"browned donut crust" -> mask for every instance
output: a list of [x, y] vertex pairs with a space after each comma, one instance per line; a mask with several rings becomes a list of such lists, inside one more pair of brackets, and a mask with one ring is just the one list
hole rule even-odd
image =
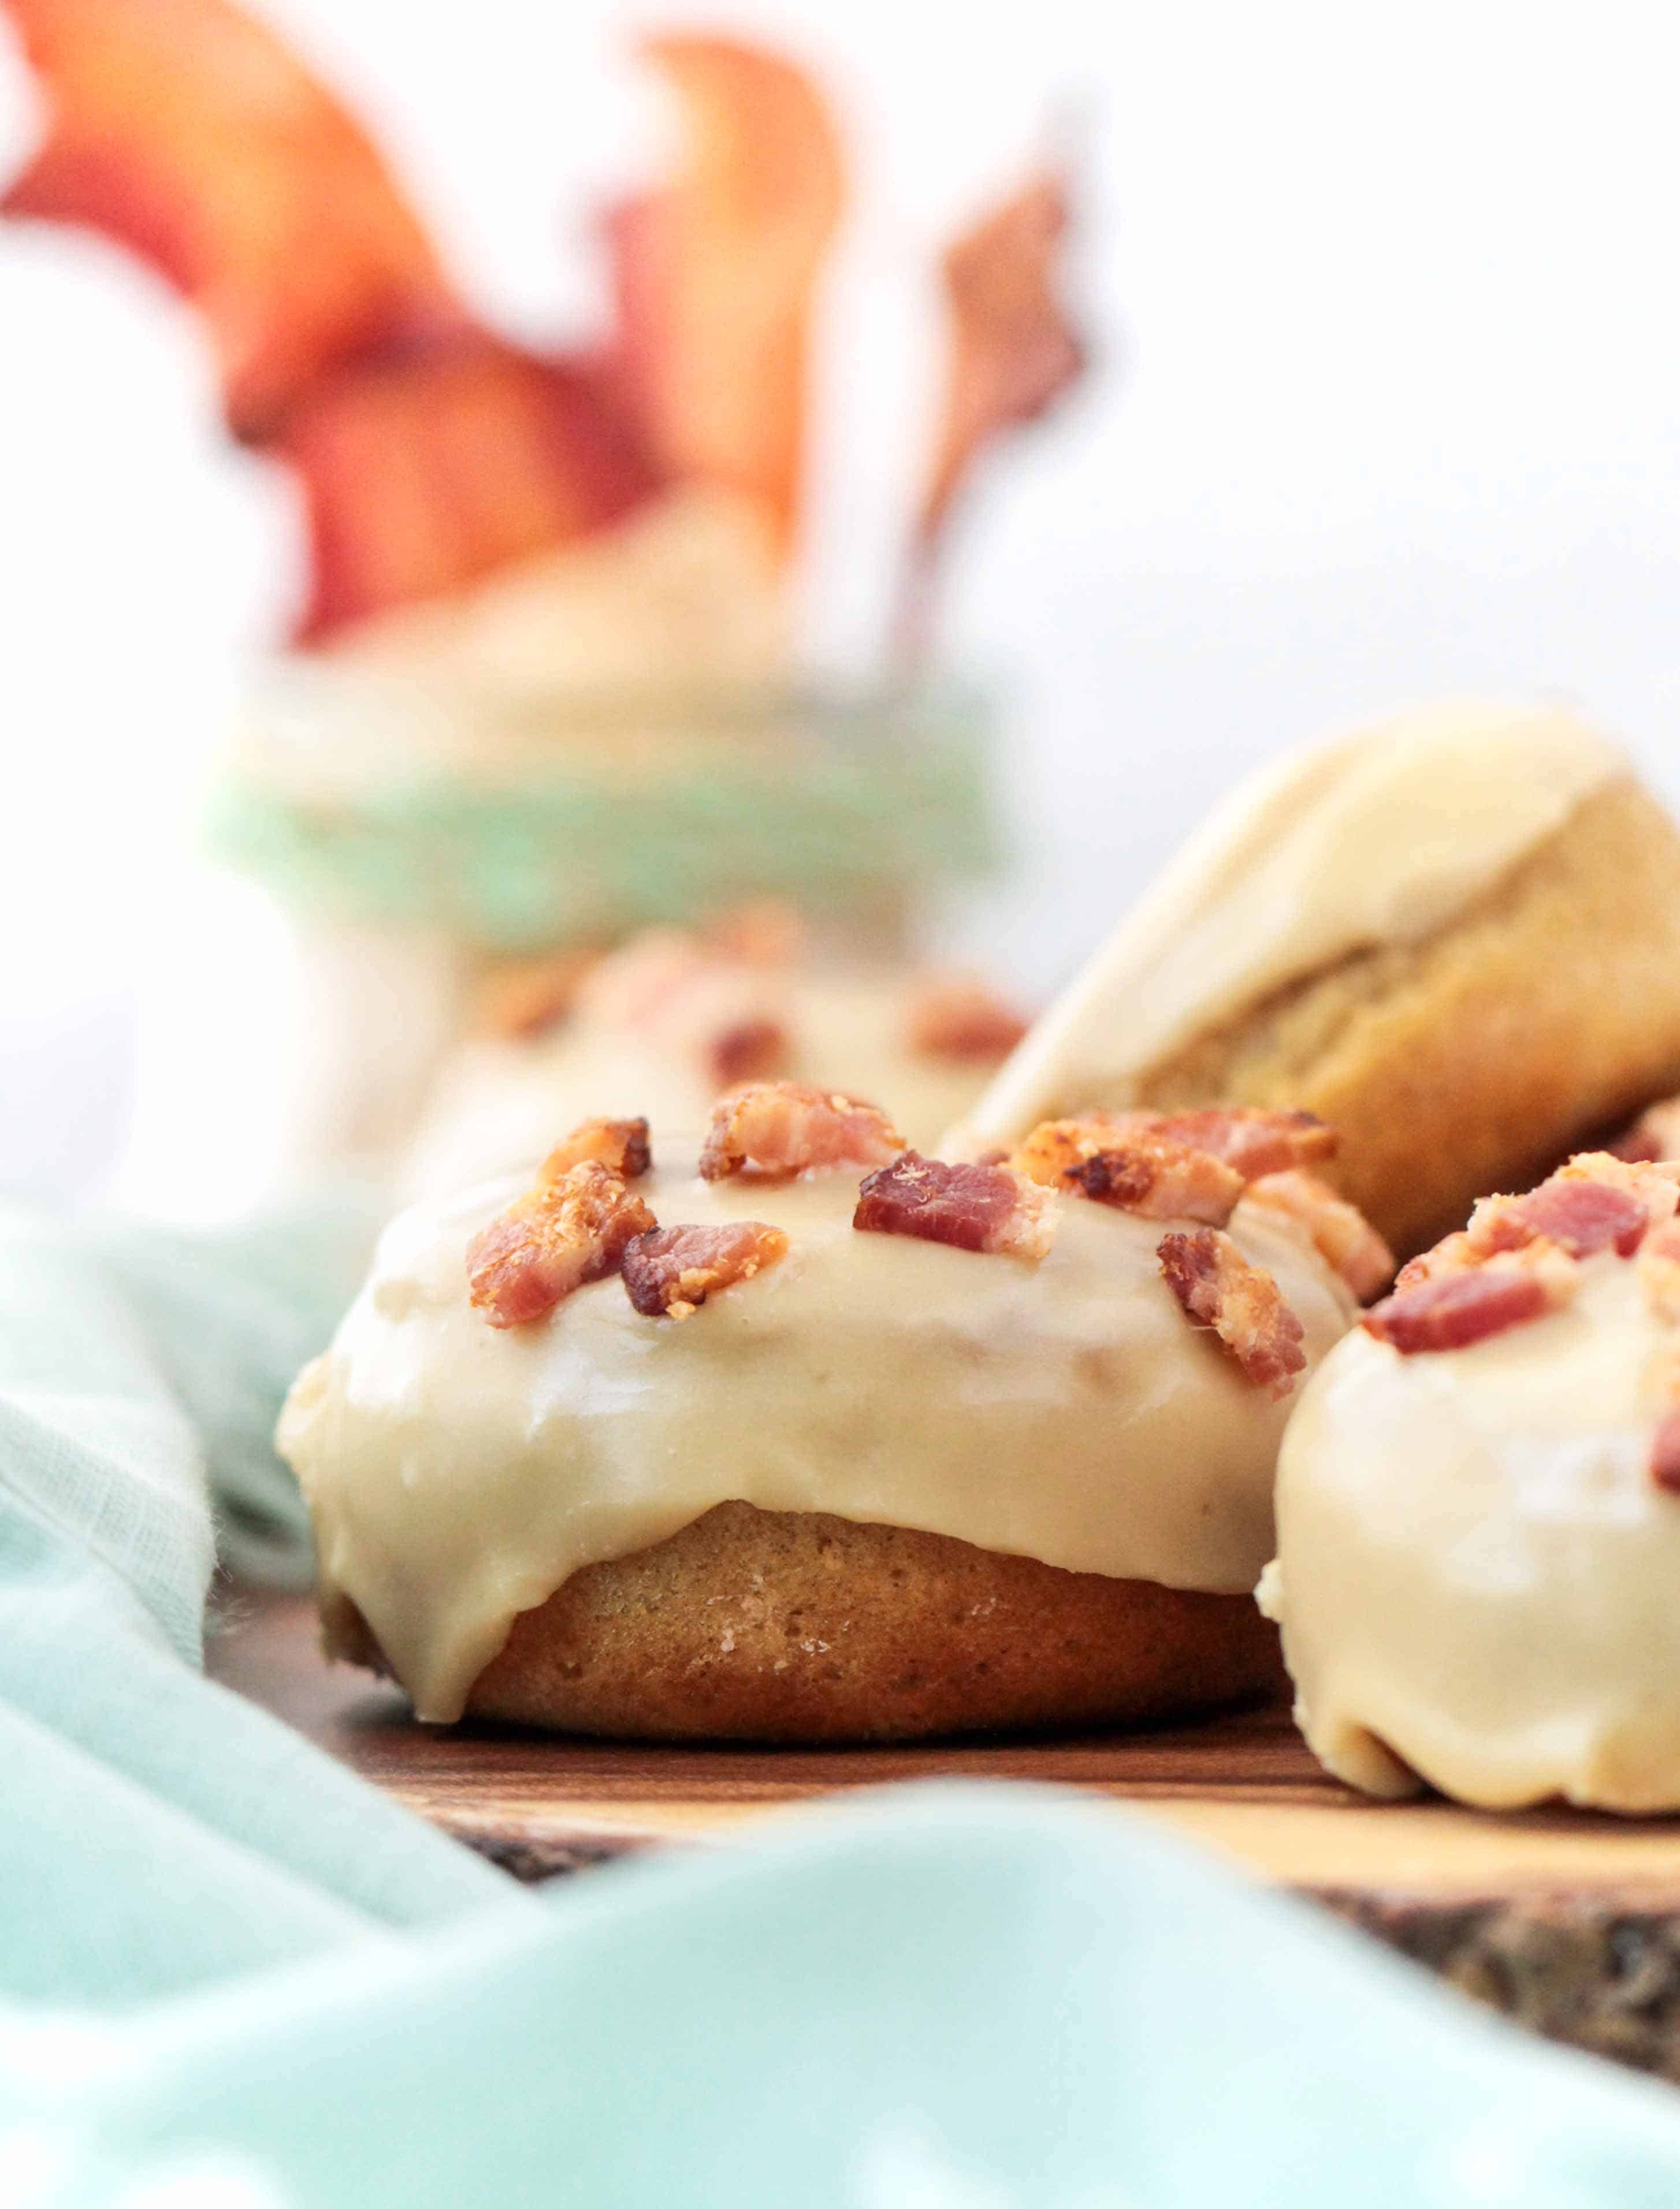
[[1072, 1572], [933, 1534], [816, 1514], [768, 1512], [737, 1501], [718, 1506], [661, 1544], [577, 1572], [543, 1604], [518, 1616], [504, 1649], [478, 1678], [467, 1703], [468, 1714], [596, 1736], [805, 1743], [882, 1741], [997, 1730], [1137, 1722], [1282, 1692], [1284, 1682], [1276, 1635], [1248, 1596], [1174, 1590], [1150, 1582]]
[[1152, 1073], [1138, 1101], [1159, 1109], [1219, 1101], [1309, 1108], [1341, 1131], [1342, 1152], [1328, 1175], [1404, 1258], [1460, 1224], [1477, 1196], [1530, 1186], [1573, 1149], [1680, 1084], [1680, 837], [1665, 811], [1625, 777], [1587, 798], [1561, 828], [1430, 939], [1358, 953], [1279, 992], [1237, 1020], [1207, 1034]]

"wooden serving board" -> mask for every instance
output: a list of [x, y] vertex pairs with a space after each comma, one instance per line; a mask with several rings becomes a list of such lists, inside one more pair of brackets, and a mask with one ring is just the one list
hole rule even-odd
[[448, 1730], [416, 1724], [400, 1693], [321, 1658], [309, 1599], [239, 1597], [223, 1616], [209, 1646], [212, 1674], [277, 1713], [409, 1807], [523, 1879], [539, 1879], [653, 1844], [715, 1843], [766, 1813], [842, 1788], [933, 1775], [1072, 1785], [1162, 1821], [1265, 1879], [1312, 1895], [1502, 2010], [1554, 2036], [1680, 2079], [1680, 1819], [1626, 1821], [1559, 1809], [1494, 1817], [1433, 1800], [1382, 1805], [1353, 1793], [1322, 1773], [1281, 1708], [1135, 1733], [848, 1750], [678, 1747], [607, 1743], [474, 1724]]

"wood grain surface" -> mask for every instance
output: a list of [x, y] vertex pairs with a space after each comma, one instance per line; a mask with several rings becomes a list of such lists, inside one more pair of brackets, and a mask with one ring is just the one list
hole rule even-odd
[[210, 1641], [211, 1671], [285, 1718], [419, 1814], [525, 1879], [541, 1878], [654, 1843], [719, 1844], [749, 1821], [835, 1790], [917, 1778], [959, 1776], [1073, 1786], [1166, 1824], [1265, 1879], [1309, 1893], [1489, 2002], [1552, 2035], [1680, 2079], [1680, 1820], [1623, 1821], [1560, 1809], [1493, 1816], [1433, 1800], [1382, 1805], [1354, 1794], [1322, 1773], [1281, 1708], [1133, 1733], [843, 1750], [676, 1747], [601, 1742], [481, 1725], [443, 1729], [415, 1723], [400, 1693], [321, 1658], [307, 1599], [237, 1597], [226, 1606]]

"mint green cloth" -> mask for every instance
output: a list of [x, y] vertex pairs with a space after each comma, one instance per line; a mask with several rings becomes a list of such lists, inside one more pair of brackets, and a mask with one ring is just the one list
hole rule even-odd
[[1680, 2202], [1680, 2098], [1520, 2037], [1305, 1907], [1267, 1896], [1156, 1833], [1053, 1791], [997, 1786], [900, 1790], [787, 1821], [734, 1847], [614, 1868], [531, 1894], [418, 1823], [197, 1669], [213, 1546], [208, 1471], [282, 1525], [260, 1448], [285, 1368], [328, 1323], [320, 1290], [357, 1239], [321, 1222], [210, 1241], [75, 1230], [0, 1218], [0, 2195], [6, 2209], [480, 2209], [555, 2204], [612, 2209], [1655, 2209]]

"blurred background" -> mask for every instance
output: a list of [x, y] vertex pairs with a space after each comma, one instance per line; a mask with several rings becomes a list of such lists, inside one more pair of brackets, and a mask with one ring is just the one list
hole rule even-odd
[[[468, 13], [374, 0], [252, 0], [373, 127], [471, 301], [491, 323], [531, 343], [587, 338], [606, 312], [593, 215], [657, 160], [669, 117], [626, 49], [638, 27], [696, 22], [765, 40], [813, 70], [852, 147], [852, 204], [819, 299], [813, 467], [799, 615], [809, 664], [856, 675], [878, 661], [899, 533], [937, 395], [936, 250], [1050, 144], [1073, 148], [1076, 209], [1067, 287], [1093, 346], [1093, 372], [1057, 417], [999, 456], [961, 518], [938, 611], [937, 659], [992, 684], [1003, 710], [1003, 787], [1019, 852], [1012, 876], [938, 918], [935, 944], [1042, 1000], [1231, 779], [1280, 748], [1442, 692], [1566, 695], [1629, 743], [1669, 797], [1680, 797], [1680, 321], [1673, 271], [1680, 148], [1672, 118], [1680, 27], [1653, 7], [1543, 9], [1508, 0], [1376, 11], [1287, 0], [1271, 9], [1039, 3], [1030, 10], [794, 0], [700, 10], [479, 0]], [[260, 1064], [289, 987], [280, 922], [256, 890], [196, 858], [196, 810], [253, 659], [280, 637], [304, 589], [297, 494], [279, 468], [227, 441], [212, 364], [192, 311], [115, 247], [82, 232], [0, 224], [0, 719], [8, 779], [0, 828], [0, 1187], [54, 1201], [115, 1195], [208, 1216], [237, 1207], [264, 1107], [260, 1081], [240, 1113], [194, 1111], [231, 1062]], [[0, 187], [30, 156], [45, 109], [0, 9]]]

